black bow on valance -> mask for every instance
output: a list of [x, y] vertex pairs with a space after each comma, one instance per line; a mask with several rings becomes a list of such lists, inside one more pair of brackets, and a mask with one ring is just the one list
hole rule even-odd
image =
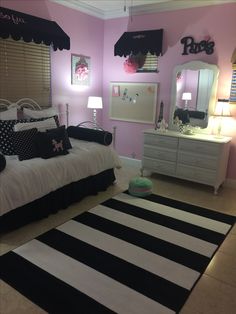
[[139, 53], [146, 55], [148, 52], [154, 55], [159, 56], [162, 52], [163, 29], [157, 30], [140, 31], [130, 32], [125, 32], [116, 43], [114, 49], [114, 55], [122, 56], [126, 56], [131, 54], [136, 55]]
[[52, 45], [54, 50], [61, 49], [59, 50], [65, 49], [70, 50], [70, 39], [68, 35], [62, 30], [56, 22], [44, 19], [23, 13], [5, 8], [0, 7], [0, 37], [5, 39], [11, 36], [15, 40], [23, 39], [26, 43], [27, 42], [33, 41], [38, 44], [43, 43], [46, 45]]

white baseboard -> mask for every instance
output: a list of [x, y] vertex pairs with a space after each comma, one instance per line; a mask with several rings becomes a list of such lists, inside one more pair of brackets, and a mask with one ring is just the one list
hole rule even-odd
[[[119, 156], [121, 160], [123, 165], [131, 167], [137, 169], [141, 170], [141, 160], [131, 158], [123, 156]], [[224, 186], [231, 188], [232, 188], [236, 189], [236, 180], [232, 179], [226, 179], [224, 183]], [[150, 175], [151, 171], [149, 174], [149, 172], [144, 174], [145, 176]]]
[[134, 168], [141, 169], [141, 160], [131, 158], [123, 156], [119, 156], [121, 161], [124, 166], [128, 166]]

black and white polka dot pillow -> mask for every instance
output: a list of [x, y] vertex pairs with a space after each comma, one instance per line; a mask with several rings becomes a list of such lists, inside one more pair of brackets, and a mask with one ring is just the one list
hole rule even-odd
[[8, 155], [15, 155], [15, 151], [13, 145], [11, 136], [13, 131], [14, 125], [20, 121], [22, 122], [26, 122], [28, 121], [24, 119], [22, 120], [0, 120], [0, 150], [3, 154]]
[[[47, 119], [49, 118], [42, 118], [36, 119], [32, 118], [30, 119], [10, 120], [0, 120], [0, 150], [3, 154], [8, 155], [15, 155], [16, 153], [13, 145], [11, 136], [14, 129], [15, 124], [22, 123], [33, 122], [42, 121]], [[57, 121], [55, 117], [54, 118], [57, 124], [58, 119]]]
[[34, 158], [38, 156], [35, 140], [35, 137], [37, 133], [37, 128], [33, 128], [31, 129], [21, 131], [13, 132], [12, 133], [12, 140], [15, 151], [20, 161]]

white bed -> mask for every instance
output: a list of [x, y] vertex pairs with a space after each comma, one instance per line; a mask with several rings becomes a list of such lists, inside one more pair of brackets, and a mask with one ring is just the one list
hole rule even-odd
[[[82, 197], [104, 189], [111, 184], [115, 179], [113, 171], [115, 167], [121, 167], [121, 163], [117, 154], [111, 145], [107, 146], [94, 142], [89, 142], [72, 138], [69, 139], [73, 147], [68, 150], [69, 154], [46, 159], [36, 158], [20, 161], [16, 155], [6, 156], [6, 167], [0, 174], [0, 229], [7, 229], [18, 225], [19, 215], [25, 216], [25, 209], [32, 211], [36, 210], [44, 212], [44, 208], [45, 199], [52, 201], [52, 212], [59, 210], [58, 205], [58, 201], [54, 209], [55, 198], [59, 197], [57, 192], [60, 191], [60, 197], [62, 197], [69, 198], [66, 202], [67, 205], [74, 202], [76, 191], [73, 191], [73, 196], [68, 196], [71, 192], [71, 188], [75, 189], [83, 187], [88, 191], [82, 192]], [[49, 215], [51, 210], [47, 210], [44, 214], [37, 213], [36, 216], [40, 218]], [[104, 182], [106, 175], [109, 171], [109, 178], [107, 182]], [[33, 221], [34, 215], [30, 214]], [[26, 222], [31, 220], [26, 217]], [[62, 204], [62, 208], [67, 207]], [[19, 223], [20, 226], [25, 223]]]

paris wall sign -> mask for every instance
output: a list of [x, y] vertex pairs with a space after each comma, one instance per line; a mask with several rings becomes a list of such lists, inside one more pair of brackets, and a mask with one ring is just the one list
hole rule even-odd
[[195, 54], [202, 52], [204, 52], [204, 50], [207, 55], [213, 54], [214, 50], [215, 43], [212, 41], [210, 41], [210, 37], [208, 37], [205, 39], [199, 42], [195, 42], [193, 37], [192, 36], [188, 36], [181, 39], [181, 44], [183, 44], [183, 51], [182, 55]]

